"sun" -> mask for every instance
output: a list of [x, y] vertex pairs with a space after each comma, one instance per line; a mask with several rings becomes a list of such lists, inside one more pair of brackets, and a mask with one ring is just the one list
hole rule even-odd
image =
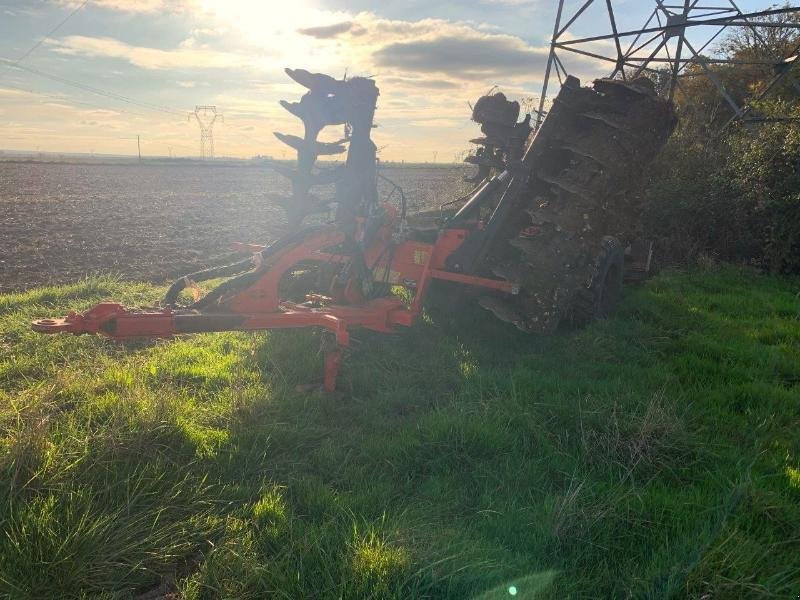
[[196, 0], [199, 10], [217, 20], [217, 26], [229, 27], [236, 33], [243, 35], [249, 43], [281, 49], [280, 44], [299, 37], [299, 31], [305, 28], [330, 25], [352, 18], [351, 14], [340, 11], [331, 11], [319, 9], [306, 0], [293, 0], [288, 9], [285, 1], [270, 0], [256, 3], [252, 0]]
[[354, 15], [341, 11], [332, 11], [320, 9], [307, 0], [292, 0], [289, 10], [285, 1], [270, 0], [263, 2], [255, 2], [251, 0], [195, 0], [198, 13], [209, 20], [209, 26], [226, 31], [225, 37], [232, 46], [245, 46], [252, 51], [252, 66], [265, 73], [275, 74], [288, 66], [308, 68], [312, 70], [336, 72], [353, 65], [353, 50], [345, 39], [323, 39], [305, 34], [301, 31], [308, 28], [323, 27], [352, 20]]

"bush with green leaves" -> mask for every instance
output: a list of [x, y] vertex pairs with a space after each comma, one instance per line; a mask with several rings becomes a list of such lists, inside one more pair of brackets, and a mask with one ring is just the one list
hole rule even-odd
[[[793, 122], [767, 123], [756, 126], [737, 126], [720, 135], [686, 121], [673, 135], [652, 170], [644, 192], [643, 217], [645, 233], [656, 240], [658, 261], [662, 264], [688, 264], [705, 257], [726, 261], [739, 262], [763, 266], [773, 272], [800, 273], [800, 125]], [[797, 114], [800, 110], [778, 102], [759, 107], [762, 114]]]

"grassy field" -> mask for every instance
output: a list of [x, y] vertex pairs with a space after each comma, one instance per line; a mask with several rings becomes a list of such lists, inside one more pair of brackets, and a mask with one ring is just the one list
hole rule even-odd
[[666, 273], [628, 293], [619, 315], [585, 330], [539, 339], [523, 336], [480, 311], [428, 316], [422, 324], [395, 337], [361, 333], [343, 368], [339, 400], [294, 390], [321, 373], [317, 336], [310, 332], [202, 335], [167, 342], [120, 345], [95, 337], [41, 337], [28, 331], [28, 320], [114, 297], [135, 305], [154, 301], [160, 290], [106, 279], [0, 297], [0, 594], [9, 598], [356, 598], [771, 597], [796, 598], [800, 589], [800, 283], [722, 267], [688, 274]]

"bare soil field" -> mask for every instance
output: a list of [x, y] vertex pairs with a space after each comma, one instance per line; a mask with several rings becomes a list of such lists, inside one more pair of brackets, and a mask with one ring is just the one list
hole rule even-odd
[[[39, 285], [68, 283], [99, 273], [117, 274], [126, 279], [162, 282], [231, 258], [230, 244], [236, 241], [264, 243], [282, 234], [285, 223], [282, 210], [268, 199], [268, 195], [288, 193], [287, 181], [264, 166], [231, 165], [95, 164], [16, 162], [0, 162], [0, 293], [28, 289]], [[381, 171], [402, 186], [412, 207], [430, 206], [446, 201], [466, 189], [460, 178], [467, 171], [461, 166], [387, 166]]]

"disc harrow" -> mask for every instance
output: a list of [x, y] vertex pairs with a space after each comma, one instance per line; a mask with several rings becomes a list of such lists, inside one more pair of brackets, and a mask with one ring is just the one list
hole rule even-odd
[[649, 80], [624, 81], [600, 79], [590, 88], [581, 87], [573, 80], [569, 94], [562, 94], [556, 99], [547, 139], [533, 168], [526, 189], [504, 231], [491, 250], [488, 260], [493, 275], [520, 283], [523, 293], [516, 297], [484, 300], [480, 303], [499, 317], [528, 332], [549, 333], [566, 318], [578, 322], [578, 306], [601, 272], [597, 257], [602, 256], [609, 237], [618, 245], [630, 243], [637, 233], [639, 211], [628, 192], [640, 178], [675, 126], [675, 115], [669, 103], [657, 96]]

